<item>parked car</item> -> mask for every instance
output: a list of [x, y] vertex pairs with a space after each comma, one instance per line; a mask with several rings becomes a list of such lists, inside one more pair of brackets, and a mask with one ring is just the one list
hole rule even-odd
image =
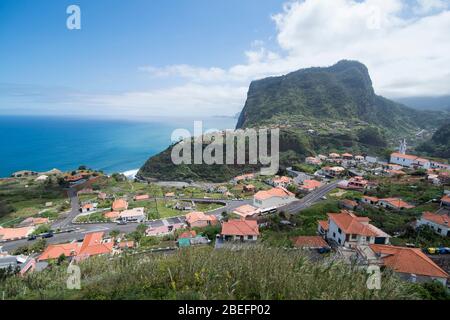
[[127, 223], [127, 221], [125, 220], [117, 220], [116, 223], [118, 225], [126, 225]]
[[49, 238], [53, 237], [53, 232], [50, 231], [50, 232], [45, 233], [41, 234], [41, 237], [44, 238]]
[[35, 235], [31, 235], [27, 237], [29, 238], [26, 240], [31, 241], [38, 239], [37, 238], [37, 236]]

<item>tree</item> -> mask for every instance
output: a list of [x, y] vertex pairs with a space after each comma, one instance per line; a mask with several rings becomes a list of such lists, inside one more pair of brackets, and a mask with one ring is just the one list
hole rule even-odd
[[117, 238], [119, 236], [120, 232], [120, 231], [116, 229], [111, 231], [110, 231], [109, 235], [114, 238]]
[[57, 260], [57, 264], [60, 265], [66, 260], [66, 257], [64, 253], [60, 255]]
[[148, 227], [146, 227], [148, 226], [144, 224], [140, 224], [136, 227], [136, 231], [142, 234], [144, 234]]

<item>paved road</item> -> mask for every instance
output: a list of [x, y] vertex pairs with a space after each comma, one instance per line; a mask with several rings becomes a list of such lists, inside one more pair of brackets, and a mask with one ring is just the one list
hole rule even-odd
[[279, 209], [279, 211], [286, 211], [290, 213], [296, 213], [310, 207], [321, 200], [325, 196], [329, 193], [336, 188], [340, 181], [336, 181], [318, 188], [301, 199], [297, 201], [293, 202], [286, 206]]
[[79, 213], [80, 215], [80, 207], [76, 189], [72, 188], [67, 191], [71, 204], [71, 211], [61, 220], [55, 222], [52, 226], [53, 229], [63, 228], [67, 227], [71, 227], [72, 221]]
[[[60, 228], [79, 228], [71, 232], [56, 234], [51, 238], [47, 238], [47, 243], [58, 243], [69, 242], [73, 240], [82, 240], [86, 233], [100, 231], [107, 233], [114, 229], [124, 233], [133, 232], [138, 224], [132, 223], [125, 225], [118, 225], [114, 223], [88, 224], [73, 224], [72, 221], [79, 213], [79, 203], [76, 191], [69, 191], [69, 195], [72, 207], [71, 211], [61, 220], [52, 225], [53, 229]], [[339, 181], [326, 185], [310, 193], [303, 198], [279, 209], [279, 211], [286, 211], [290, 213], [297, 213], [307, 208], [320, 201], [322, 197], [330, 192], [337, 187]], [[251, 204], [253, 200], [225, 200], [203, 199], [181, 199], [179, 200], [211, 202], [224, 202], [224, 206], [208, 213], [219, 217], [223, 211], [231, 212], [236, 208], [245, 204]], [[148, 221], [145, 223], [150, 227], [160, 227], [164, 225], [169, 225], [177, 223], [184, 222], [184, 216]], [[3, 250], [10, 252], [21, 246], [28, 245], [35, 241], [19, 240], [0, 244]]]

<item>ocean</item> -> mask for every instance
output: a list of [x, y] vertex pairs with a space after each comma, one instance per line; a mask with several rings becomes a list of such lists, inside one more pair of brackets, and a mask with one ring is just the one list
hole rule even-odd
[[125, 172], [132, 174], [151, 156], [163, 151], [170, 145], [172, 131], [178, 128], [188, 129], [193, 135], [194, 120], [203, 120], [203, 130], [214, 129], [233, 129], [238, 121], [232, 118], [224, 117], [201, 119], [183, 119], [169, 118], [144, 121], [108, 120], [56, 117], [10, 116], [0, 116], [0, 177], [6, 177], [19, 170], [31, 170], [41, 172], [56, 168], [64, 171], [75, 169], [82, 165], [98, 170], [102, 170], [106, 173]]

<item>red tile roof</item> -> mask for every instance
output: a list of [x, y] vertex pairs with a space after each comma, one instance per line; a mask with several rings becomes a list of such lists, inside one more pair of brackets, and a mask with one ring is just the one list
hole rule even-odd
[[373, 202], [378, 202], [379, 199], [376, 197], [367, 196], [363, 196], [362, 198]]
[[113, 242], [103, 243], [103, 232], [94, 232], [86, 235], [82, 243], [81, 244], [77, 242], [63, 244], [49, 245], [39, 257], [39, 261], [51, 259], [55, 259], [63, 254], [68, 257], [84, 258], [89, 257], [95, 255], [111, 253], [113, 246]]
[[39, 257], [38, 259], [39, 261], [51, 259], [55, 259], [59, 258], [63, 254], [67, 257], [72, 257], [77, 255], [79, 251], [81, 243], [74, 242], [74, 243], [57, 244], [53, 244], [49, 245]]
[[261, 200], [265, 200], [274, 197], [286, 198], [287, 197], [292, 197], [295, 195], [294, 194], [282, 187], [276, 187], [278, 188], [273, 188], [269, 190], [261, 191], [258, 192], [254, 195], [255, 199]]
[[305, 180], [304, 179], [303, 184], [301, 187], [302, 189], [306, 189], [310, 190], [311, 189], [315, 189], [321, 186], [322, 184], [321, 182], [314, 180]]
[[417, 156], [405, 154], [397, 153], [392, 153], [391, 156], [394, 157], [408, 159], [410, 160], [414, 160], [418, 158]]
[[417, 248], [397, 247], [389, 245], [377, 245], [373, 244], [369, 247], [376, 253], [381, 254], [384, 265], [392, 269], [397, 272], [404, 273], [435, 277], [446, 278], [449, 276], [445, 271], [438, 266], [419, 249]]
[[136, 195], [134, 198], [135, 201], [140, 201], [149, 199], [150, 197], [150, 196], [146, 194], [144, 195]]
[[449, 224], [449, 216], [448, 214], [444, 214], [442, 215], [430, 212], [424, 212], [422, 216], [422, 218], [440, 225], [447, 226], [448, 228]]
[[228, 222], [224, 222], [222, 226], [222, 229], [221, 234], [224, 235], [242, 236], [246, 236], [253, 235], [251, 236], [259, 235], [259, 228], [257, 222], [253, 220], [229, 220]]
[[381, 199], [378, 201], [383, 201], [388, 203], [393, 206], [400, 209], [403, 208], [409, 209], [414, 208], [414, 206], [407, 203], [401, 199], [399, 198], [384, 198], [386, 199]]
[[388, 236], [383, 231], [368, 223], [371, 221], [368, 217], [359, 217], [348, 211], [344, 210], [340, 213], [329, 213], [328, 215], [330, 220], [334, 221], [336, 225], [340, 228], [347, 234], [355, 234], [365, 236]]
[[112, 205], [112, 211], [122, 211], [127, 209], [128, 207], [128, 202], [126, 200], [122, 199], [118, 199], [114, 201]]
[[319, 226], [323, 227], [321, 228], [324, 229], [326, 231], [328, 231], [329, 227], [328, 221], [325, 221], [321, 220], [319, 221], [318, 222]]
[[327, 247], [329, 246], [325, 240], [322, 237], [318, 236], [298, 236], [300, 237], [293, 238], [292, 241], [294, 246], [302, 248], [303, 247], [316, 248], [320, 248]]
[[446, 195], [441, 198], [441, 202], [450, 203], [450, 196], [448, 195]]
[[27, 237], [29, 235], [33, 232], [34, 228], [33, 226], [28, 226], [30, 227], [9, 228], [4, 228], [0, 227], [0, 240], [9, 240], [14, 239]]
[[208, 215], [203, 212], [191, 212], [186, 215], [186, 221], [190, 224], [192, 224], [198, 221], [209, 221], [213, 222], [217, 221], [217, 218], [213, 215]]
[[196, 237], [197, 234], [195, 230], [189, 230], [191, 231], [186, 231], [180, 234], [178, 238], [178, 239], [187, 238], [192, 238]]

